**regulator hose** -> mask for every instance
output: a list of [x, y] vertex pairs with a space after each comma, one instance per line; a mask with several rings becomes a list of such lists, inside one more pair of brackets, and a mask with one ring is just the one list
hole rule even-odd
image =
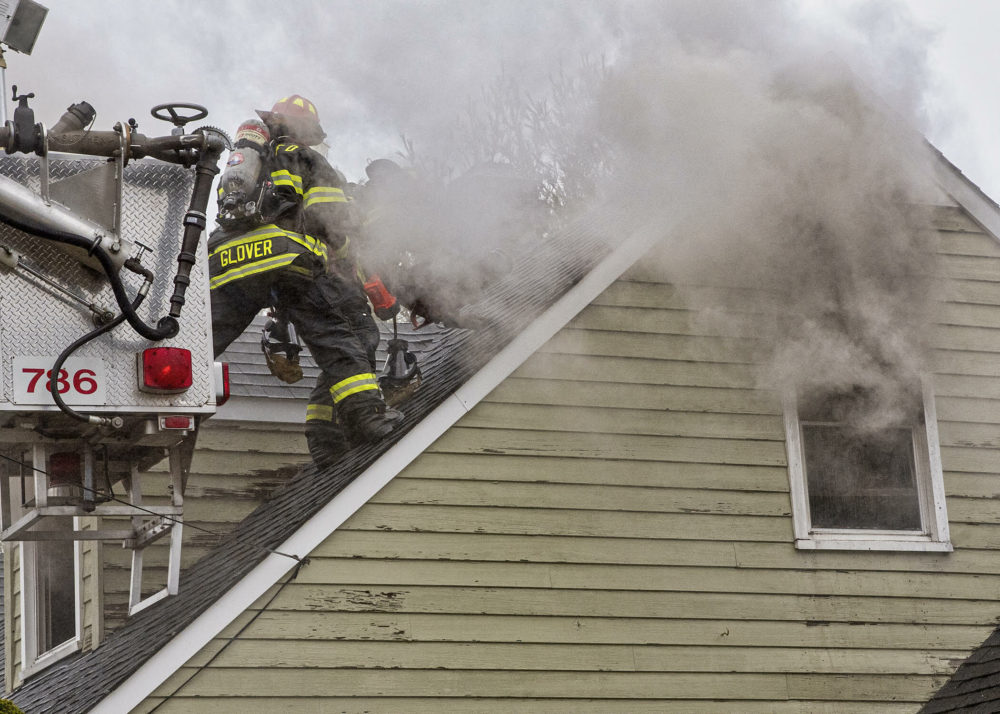
[[112, 259], [96, 239], [92, 240], [68, 232], [47, 229], [0, 214], [0, 221], [16, 229], [85, 250], [99, 261], [107, 276], [122, 316], [139, 335], [152, 341], [159, 341], [176, 336], [179, 331], [178, 321], [173, 317], [168, 315], [161, 318], [155, 328], [144, 322], [130, 302], [124, 286]]

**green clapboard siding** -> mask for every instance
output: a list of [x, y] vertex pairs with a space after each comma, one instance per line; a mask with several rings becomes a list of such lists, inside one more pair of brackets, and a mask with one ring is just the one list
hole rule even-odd
[[[929, 211], [938, 228], [937, 309], [928, 333], [954, 553], [801, 551], [794, 547], [780, 397], [763, 384], [757, 369], [775, 313], [790, 297], [735, 288], [665, 285], [649, 266], [639, 266], [617, 281], [318, 547], [295, 581], [272, 588], [170, 679], [137, 711], [228, 712], [282, 708], [309, 711], [503, 712], [884, 713], [916, 711], [992, 630], [1000, 611], [1000, 345], [1000, 245], [956, 206]], [[223, 432], [205, 442], [204, 464], [216, 464], [228, 437]], [[223, 488], [221, 469], [198, 487], [207, 495]], [[236, 519], [239, 508], [230, 504], [218, 511]], [[280, 436], [260, 441], [273, 450]]]
[[[191, 700], [165, 700], [153, 697], [135, 710], [135, 714], [145, 714], [155, 709], [158, 714], [244, 714], [248, 711], [274, 711], [294, 707], [294, 711], [315, 714], [330, 712], [406, 712], [410, 714], [467, 714], [471, 711], [500, 712], [507, 714], [607, 714], [611, 712], [628, 712], [632, 714], [663, 714], [663, 702], [655, 700], [615, 699], [585, 700], [574, 698], [529, 698], [513, 699], [506, 697], [449, 698], [359, 697], [208, 697], [203, 697]], [[844, 714], [841, 703], [815, 700], [779, 701], [755, 700], [733, 700], [725, 702], [730, 711], [747, 714]], [[912, 703], [879, 702], [874, 704], [852, 703], [852, 714], [912, 714], [914, 707]], [[686, 700], [683, 705], [684, 714], [719, 714], [718, 702]]]

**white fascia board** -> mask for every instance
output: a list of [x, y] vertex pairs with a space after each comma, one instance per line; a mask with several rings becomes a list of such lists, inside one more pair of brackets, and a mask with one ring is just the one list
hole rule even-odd
[[1000, 208], [991, 200], [973, 183], [942, 155], [938, 163], [936, 177], [939, 184], [961, 207], [967, 211], [976, 222], [996, 240], [1000, 241]]
[[[491, 359], [488, 363], [303, 525], [274, 550], [304, 558], [446, 431], [653, 247], [663, 232], [664, 231], [638, 230]], [[113, 713], [131, 711], [186, 662], [297, 565], [293, 559], [272, 553], [183, 630], [158, 651], [91, 711]]]

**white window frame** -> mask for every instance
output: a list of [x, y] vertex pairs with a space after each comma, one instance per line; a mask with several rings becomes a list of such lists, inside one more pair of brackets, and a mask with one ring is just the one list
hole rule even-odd
[[814, 528], [811, 522], [803, 445], [802, 427], [798, 417], [798, 403], [794, 391], [785, 392], [782, 399], [786, 437], [786, 447], [794, 530], [795, 548], [806, 550], [850, 550], [948, 552], [952, 551], [945, 498], [934, 393], [929, 379], [923, 379], [921, 384], [924, 416], [924, 429], [917, 425], [913, 428], [914, 461], [922, 527], [922, 532], [857, 529], [836, 529]]
[[[38, 603], [36, 557], [36, 541], [24, 541], [19, 544], [21, 551], [20, 585], [21, 593], [21, 641], [22, 679], [31, 676], [58, 661], [80, 650], [82, 645], [83, 595], [82, 578], [82, 543], [76, 539], [73, 543], [74, 559], [73, 577], [74, 587], [74, 609], [75, 633], [73, 637], [48, 650], [39, 651], [38, 621], [37, 614]], [[80, 519], [73, 517], [73, 530], [80, 530]]]

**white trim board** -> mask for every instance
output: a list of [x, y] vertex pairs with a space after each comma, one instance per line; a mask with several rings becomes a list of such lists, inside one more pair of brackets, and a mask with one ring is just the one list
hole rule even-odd
[[[664, 231], [639, 231], [625, 241], [578, 283], [519, 334], [481, 369], [304, 524], [275, 550], [304, 558], [465, 414], [606, 289], [659, 241]], [[134, 672], [91, 711], [117, 714], [134, 709], [170, 676], [294, 567], [295, 560], [272, 553]]]
[[940, 186], [989, 234], [996, 240], [1000, 241], [1000, 212], [997, 205], [958, 169], [942, 155], [938, 151], [936, 178]]

